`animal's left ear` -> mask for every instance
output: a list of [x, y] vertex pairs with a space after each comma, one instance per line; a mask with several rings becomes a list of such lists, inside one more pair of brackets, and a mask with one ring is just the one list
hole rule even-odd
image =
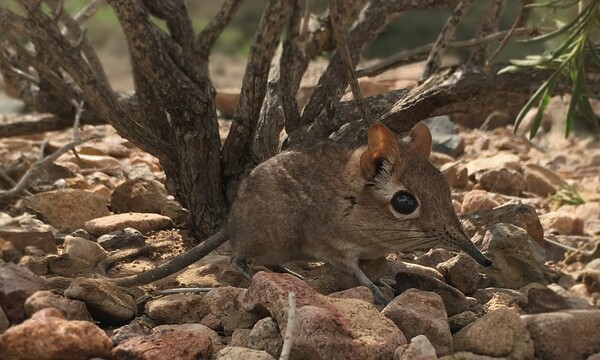
[[424, 123], [418, 123], [410, 130], [409, 135], [412, 138], [409, 144], [426, 158], [428, 158], [431, 152], [432, 146], [432, 136], [429, 129]]

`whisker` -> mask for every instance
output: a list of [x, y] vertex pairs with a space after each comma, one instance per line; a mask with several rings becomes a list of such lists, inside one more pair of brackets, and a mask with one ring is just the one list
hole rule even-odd
[[407, 236], [401, 237], [395, 237], [391, 239], [383, 240], [379, 239], [376, 241], [365, 243], [360, 244], [352, 246], [346, 247], [342, 250], [349, 250], [357, 248], [366, 247], [373, 245], [386, 244], [386, 243], [404, 241], [409, 243], [415, 240], [428, 239], [435, 239], [441, 236], [438, 234], [434, 234], [430, 235], [413, 236], [405, 237]]

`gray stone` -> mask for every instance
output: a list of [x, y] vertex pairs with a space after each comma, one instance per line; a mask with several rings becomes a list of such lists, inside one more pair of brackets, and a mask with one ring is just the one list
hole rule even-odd
[[137, 307], [135, 299], [131, 296], [125, 293], [116, 285], [108, 280], [100, 279], [94, 279], [78, 278], [72, 282], [70, 287], [65, 290], [65, 296], [71, 299], [81, 300], [85, 302], [90, 312], [95, 319], [112, 323], [118, 323], [132, 319], [136, 315]]
[[131, 228], [126, 228], [124, 229], [115, 231], [101, 236], [97, 239], [97, 243], [107, 250], [111, 250], [131, 248], [135, 248], [144, 246], [145, 242], [145, 238], [140, 232], [135, 229]]
[[446, 154], [455, 157], [462, 155], [465, 146], [464, 141], [457, 131], [454, 124], [449, 116], [445, 115], [433, 117], [421, 121], [427, 125], [431, 132], [433, 141], [432, 150], [438, 152]]
[[54, 308], [60, 311], [66, 320], [81, 320], [90, 321], [91, 318], [84, 302], [66, 298], [58, 294], [46, 290], [44, 291], [37, 291], [28, 298], [25, 303], [25, 309], [27, 316], [31, 316], [38, 311], [45, 308]]
[[472, 294], [477, 288], [480, 281], [480, 277], [478, 271], [479, 266], [471, 257], [461, 252], [460, 254], [449, 260], [442, 263], [437, 266], [438, 271], [442, 274], [447, 282], [458, 289], [466, 295]]
[[546, 360], [560, 360], [564, 359], [585, 360], [588, 355], [600, 352], [600, 310], [570, 310], [558, 312], [530, 315], [523, 315], [522, 318], [527, 325], [528, 330], [535, 343], [535, 354], [538, 358]]
[[435, 349], [431, 343], [426, 336], [422, 335], [418, 335], [411, 339], [410, 343], [399, 347], [394, 354], [393, 360], [438, 360]]
[[9, 321], [14, 324], [19, 323], [25, 319], [25, 310], [24, 305], [27, 298], [37, 291], [41, 290], [43, 285], [43, 281], [40, 277], [29, 270], [28, 268], [10, 263], [0, 263], [0, 305]]
[[283, 342], [277, 322], [272, 317], [268, 317], [258, 321], [251, 330], [248, 340], [248, 347], [257, 350], [263, 350], [275, 357], [279, 356], [282, 348]]

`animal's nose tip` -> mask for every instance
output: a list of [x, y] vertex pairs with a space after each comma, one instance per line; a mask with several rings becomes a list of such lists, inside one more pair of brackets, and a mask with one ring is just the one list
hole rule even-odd
[[482, 265], [484, 267], [489, 267], [493, 265], [492, 259], [491, 261], [489, 258], [484, 258], [484, 260], [483, 258], [481, 262], [480, 260], [480, 265]]

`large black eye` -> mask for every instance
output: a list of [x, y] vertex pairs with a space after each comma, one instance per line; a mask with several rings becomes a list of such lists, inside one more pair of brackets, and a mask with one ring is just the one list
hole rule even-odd
[[394, 210], [399, 213], [406, 215], [410, 214], [415, 211], [418, 206], [418, 202], [414, 196], [408, 192], [404, 191], [399, 191], [391, 198], [391, 205]]

